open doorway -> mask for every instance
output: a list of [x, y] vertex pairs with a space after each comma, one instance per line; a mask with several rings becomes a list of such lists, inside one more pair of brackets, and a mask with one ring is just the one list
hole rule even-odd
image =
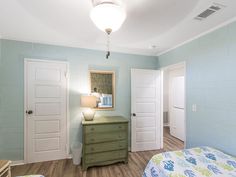
[[162, 69], [163, 79], [163, 145], [165, 149], [170, 150], [176, 150], [183, 149], [184, 147], [186, 137], [185, 130], [185, 62], [169, 66]]

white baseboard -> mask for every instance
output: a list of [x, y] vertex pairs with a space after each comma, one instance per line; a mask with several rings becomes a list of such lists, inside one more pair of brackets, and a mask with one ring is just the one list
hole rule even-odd
[[[11, 166], [15, 166], [27, 164], [23, 161], [25, 160], [18, 160], [16, 161], [12, 161]], [[68, 154], [70, 155], [67, 155], [67, 159], [72, 159], [72, 154]]]
[[72, 159], [72, 154], [68, 154], [67, 157], [67, 159]]
[[16, 161], [12, 161], [11, 166], [13, 166], [24, 165], [25, 164], [24, 160], [18, 160]]

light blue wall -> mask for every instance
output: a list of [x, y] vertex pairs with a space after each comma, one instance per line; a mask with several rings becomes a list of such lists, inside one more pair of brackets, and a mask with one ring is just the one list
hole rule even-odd
[[107, 114], [122, 115], [129, 118], [130, 112], [130, 68], [142, 68], [155, 69], [157, 65], [157, 58], [145, 56], [116, 53], [112, 53], [109, 60], [105, 60], [105, 52], [99, 51], [82, 49], [30, 43], [7, 40], [0, 40], [0, 112], [0, 159], [23, 160], [23, 110], [24, 97], [23, 72], [24, 74], [23, 62], [24, 58], [30, 58], [68, 61], [70, 65], [70, 100], [69, 104], [70, 110], [70, 141], [81, 140], [81, 128], [80, 124], [81, 118], [81, 110], [79, 109], [80, 101], [80, 94], [86, 92], [88, 89], [88, 69], [99, 69], [116, 70], [116, 107], [115, 111], [108, 111], [99, 114]]
[[[32, 58], [69, 61], [70, 67], [70, 120], [71, 124], [70, 131], [70, 138], [71, 142], [81, 138], [81, 130], [80, 123], [81, 119], [79, 105], [81, 93], [88, 89], [88, 69], [111, 69], [116, 71], [116, 111], [101, 112], [100, 114], [117, 114], [129, 117], [130, 113], [130, 68], [141, 68], [154, 69], [158, 66], [161, 67], [180, 62], [186, 60], [187, 70], [187, 128], [187, 147], [192, 147], [202, 145], [209, 145], [223, 150], [231, 154], [236, 155], [236, 86], [236, 22], [229, 25], [202, 37], [167, 53], [159, 57], [159, 62], [153, 57], [117, 53], [113, 53], [109, 61], [104, 58], [104, 52], [82, 49], [14, 41], [6, 40], [0, 40], [0, 159], [4, 159], [19, 160], [23, 159], [23, 105], [24, 99], [23, 90], [23, 58]], [[197, 104], [197, 112], [191, 112], [191, 104]]]
[[[206, 145], [218, 148], [230, 154], [236, 155], [236, 24], [235, 22], [231, 24], [215, 31], [189, 43], [173, 50], [159, 57], [159, 66], [161, 67], [184, 61], [186, 61], [187, 72], [186, 74], [187, 84], [186, 88], [187, 96], [187, 147], [192, 147], [202, 145]], [[191, 104], [197, 104], [197, 112], [191, 112]]]

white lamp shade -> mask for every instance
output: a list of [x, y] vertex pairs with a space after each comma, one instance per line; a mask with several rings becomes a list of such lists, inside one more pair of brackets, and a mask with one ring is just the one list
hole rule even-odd
[[95, 108], [97, 103], [96, 102], [96, 97], [94, 96], [86, 96], [82, 95], [81, 98], [81, 107]]
[[100, 30], [105, 31], [107, 30], [105, 29], [112, 29], [112, 32], [116, 31], [120, 28], [124, 21], [126, 17], [126, 13], [124, 9], [120, 6], [115, 4], [105, 3], [103, 3], [98, 5], [93, 8], [90, 14], [90, 17], [94, 23]]

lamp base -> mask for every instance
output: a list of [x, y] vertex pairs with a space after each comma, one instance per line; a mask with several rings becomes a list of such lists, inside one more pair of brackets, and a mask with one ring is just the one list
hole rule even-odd
[[93, 120], [95, 115], [95, 111], [91, 109], [89, 109], [85, 111], [84, 110], [83, 115], [85, 120], [88, 121], [92, 121]]

